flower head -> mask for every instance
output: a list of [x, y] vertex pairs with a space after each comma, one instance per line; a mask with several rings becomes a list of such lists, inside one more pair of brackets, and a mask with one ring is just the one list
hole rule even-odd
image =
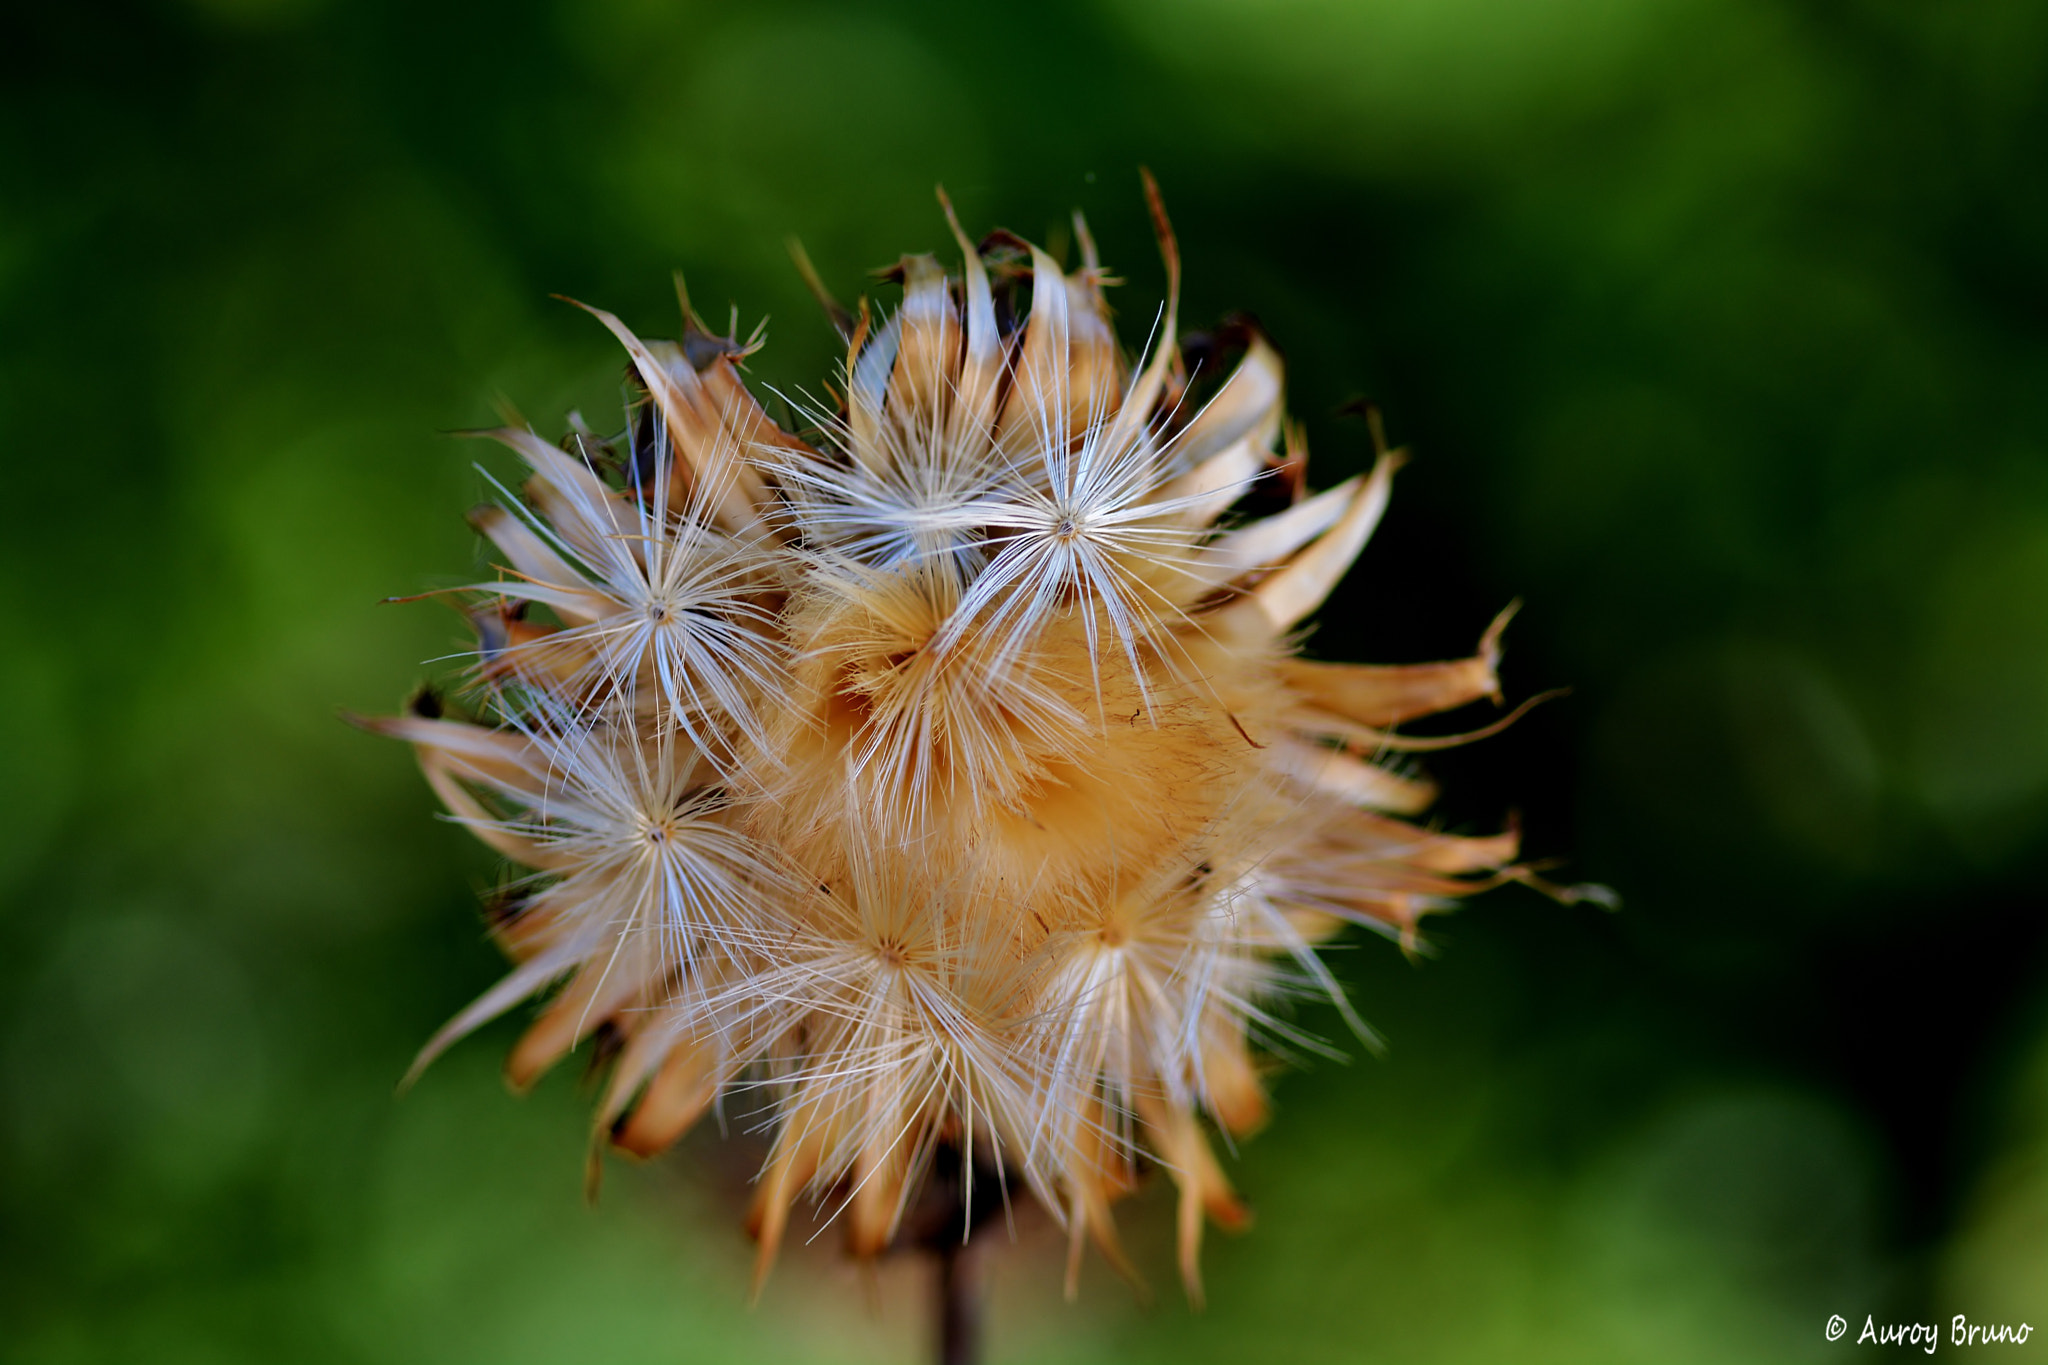
[[[1291, 994], [1341, 995], [1315, 947], [1349, 922], [1414, 941], [1419, 917], [1517, 870], [1514, 833], [1464, 838], [1413, 825], [1435, 790], [1386, 756], [1408, 746], [1401, 724], [1497, 695], [1498, 621], [1470, 659], [1391, 668], [1300, 660], [1298, 629], [1345, 573], [1384, 512], [1400, 455], [1383, 450], [1371, 472], [1307, 497], [1300, 435], [1282, 423], [1279, 353], [1247, 329], [1234, 368], [1189, 371], [1170, 297], [1147, 350], [1133, 363], [1116, 341], [1086, 225], [1077, 272], [1004, 232], [973, 244], [947, 208], [962, 266], [905, 257], [900, 307], [879, 321], [848, 316], [844, 399], [790, 431], [770, 420], [739, 372], [748, 348], [687, 314], [680, 343], [644, 342], [611, 315], [640, 395], [619, 438], [494, 431], [532, 470], [521, 493], [474, 516], [503, 558], [500, 577], [466, 590], [477, 627], [477, 720], [411, 714], [372, 725], [412, 744], [451, 815], [524, 870], [497, 931], [517, 967], [431, 1041], [422, 1058], [527, 997], [553, 991], [508, 1068], [522, 1085], [602, 1025], [620, 1039], [599, 1113], [612, 1144], [642, 1156], [664, 1148], [729, 1092], [761, 1095], [775, 1135], [751, 1217], [764, 1273], [806, 1191], [843, 1217], [852, 1251], [872, 1256], [889, 1246], [924, 1172], [942, 1149], [1022, 1184], [1072, 1233], [1122, 1265], [1110, 1205], [1150, 1165], [1181, 1187], [1181, 1267], [1193, 1294], [1204, 1218], [1236, 1227], [1245, 1214], [1210, 1146], [1209, 1129], [1243, 1135], [1265, 1118], [1262, 1049], [1305, 1041], [1276, 1008]], [[1259, 520], [1231, 516], [1249, 492], [1292, 499]], [[1180, 262], [1152, 193], [1173, 291]]]

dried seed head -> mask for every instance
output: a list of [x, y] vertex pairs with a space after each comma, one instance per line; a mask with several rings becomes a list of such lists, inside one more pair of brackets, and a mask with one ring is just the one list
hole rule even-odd
[[[905, 257], [902, 304], [877, 325], [852, 324], [843, 407], [808, 413], [809, 437], [772, 423], [739, 375], [746, 347], [687, 314], [680, 343], [643, 342], [609, 314], [643, 396], [618, 440], [492, 432], [531, 467], [521, 494], [474, 516], [503, 558], [501, 577], [471, 588], [481, 720], [393, 717], [372, 727], [411, 743], [451, 815], [530, 875], [495, 930], [516, 969], [430, 1041], [420, 1060], [524, 998], [555, 992], [508, 1064], [521, 1085], [602, 1026], [619, 1038], [599, 1118], [612, 1144], [643, 1157], [666, 1147], [727, 1092], [750, 1086], [767, 1096], [776, 1132], [751, 1219], [765, 1273], [799, 1196], [831, 1200], [858, 1255], [886, 1249], [936, 1151], [995, 1167], [1121, 1267], [1110, 1209], [1146, 1163], [1164, 1167], [1181, 1188], [1181, 1268], [1193, 1295], [1204, 1217], [1235, 1227], [1246, 1219], [1204, 1131], [1249, 1132], [1266, 1116], [1258, 1044], [1297, 1038], [1272, 1007], [1291, 992], [1339, 993], [1314, 946], [1351, 922], [1413, 942], [1420, 916], [1516, 870], [1514, 833], [1467, 839], [1411, 826], [1435, 789], [1383, 760], [1403, 722], [1498, 695], [1499, 621], [1470, 659], [1395, 668], [1300, 661], [1292, 635], [1347, 570], [1384, 511], [1400, 455], [1383, 450], [1371, 474], [1304, 497], [1304, 446], [1282, 423], [1280, 356], [1254, 329], [1228, 373], [1189, 375], [1170, 297], [1147, 355], [1132, 365], [1114, 338], [1086, 225], [1077, 273], [1002, 233], [979, 249], [955, 228], [963, 269]], [[1229, 524], [1232, 507], [1275, 489], [1287, 505], [1262, 519]], [[1173, 290], [1179, 254], [1158, 214]]]

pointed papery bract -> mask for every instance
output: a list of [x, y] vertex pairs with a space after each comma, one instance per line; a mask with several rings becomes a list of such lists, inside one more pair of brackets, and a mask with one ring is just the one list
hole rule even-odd
[[[521, 1086], [601, 1028], [614, 1043], [596, 1121], [613, 1147], [641, 1157], [663, 1150], [704, 1114], [739, 1102], [773, 1129], [750, 1220], [766, 1274], [799, 1199], [819, 1200], [862, 1257], [888, 1249], [938, 1153], [982, 1187], [1024, 1190], [1127, 1273], [1110, 1208], [1151, 1167], [1179, 1186], [1180, 1270], [1195, 1295], [1202, 1222], [1247, 1220], [1207, 1129], [1245, 1135], [1265, 1122], [1268, 1057], [1325, 1048], [1286, 1020], [1291, 996], [1342, 996], [1315, 945], [1352, 921], [1415, 945], [1420, 917], [1519, 870], [1515, 833], [1463, 837], [1417, 826], [1436, 789], [1387, 754], [1457, 741], [1405, 735], [1398, 726], [1499, 694], [1500, 625], [1464, 660], [1380, 668], [1299, 660], [1299, 636], [1385, 514], [1400, 453], [1316, 496], [1301, 494], [1302, 442], [1282, 421], [1279, 351], [1240, 326], [1234, 367], [1208, 374], [1179, 350], [1173, 297], [1143, 352], [1127, 355], [1112, 328], [1093, 238], [1077, 219], [1078, 269], [1002, 233], [975, 248], [946, 208], [962, 261], [908, 255], [894, 270], [901, 306], [854, 322], [841, 402], [791, 401], [806, 430], [773, 423], [739, 369], [754, 344], [712, 335], [690, 314], [679, 342], [643, 340], [611, 314], [595, 313], [626, 347], [635, 399], [617, 439], [494, 431], [527, 465], [523, 485], [473, 517], [496, 551], [500, 576], [465, 589], [478, 632], [474, 722], [414, 714], [367, 724], [411, 744], [451, 816], [515, 865], [493, 932], [519, 965], [431, 1041], [421, 1060], [526, 997], [548, 996], [506, 1068]], [[1154, 194], [1171, 285], [1180, 260]]]

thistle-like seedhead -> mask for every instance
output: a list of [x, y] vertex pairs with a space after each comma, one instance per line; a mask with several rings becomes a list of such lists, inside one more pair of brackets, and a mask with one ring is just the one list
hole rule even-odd
[[[473, 517], [502, 557], [499, 577], [464, 590], [478, 634], [475, 720], [393, 717], [371, 727], [411, 743], [450, 814], [525, 872], [494, 929], [515, 970], [430, 1041], [420, 1060], [525, 998], [553, 992], [507, 1064], [520, 1086], [602, 1026], [620, 1041], [600, 1103], [599, 1130], [619, 1150], [650, 1156], [735, 1090], [765, 1096], [775, 1133], [750, 1216], [765, 1274], [799, 1196], [828, 1201], [859, 1256], [887, 1249], [934, 1154], [1014, 1180], [1121, 1268], [1110, 1205], [1152, 1164], [1181, 1187], [1181, 1268], [1193, 1296], [1204, 1216], [1234, 1227], [1246, 1218], [1205, 1132], [1248, 1133], [1266, 1117], [1261, 1045], [1302, 1041], [1275, 1009], [1294, 993], [1341, 995], [1315, 947], [1350, 922], [1414, 943], [1420, 917], [1517, 870], [1514, 832], [1469, 839], [1414, 826], [1435, 789], [1386, 757], [1407, 745], [1397, 726], [1498, 694], [1499, 621], [1469, 659], [1392, 668], [1300, 660], [1298, 630], [1352, 563], [1385, 509], [1400, 454], [1382, 449], [1372, 472], [1307, 497], [1302, 438], [1282, 422], [1280, 355], [1255, 329], [1241, 328], [1234, 367], [1204, 373], [1176, 344], [1178, 253], [1152, 191], [1172, 291], [1145, 353], [1133, 364], [1116, 340], [1086, 224], [1077, 272], [1006, 233], [972, 244], [951, 217], [962, 269], [914, 255], [894, 270], [904, 298], [886, 317], [834, 308], [849, 335], [841, 400], [799, 406], [804, 432], [772, 422], [739, 371], [753, 344], [714, 335], [688, 309], [680, 342], [643, 342], [610, 314], [595, 314], [627, 347], [637, 396], [618, 439], [494, 431], [532, 470], [521, 492]], [[1230, 516], [1253, 493], [1282, 509], [1254, 521]]]

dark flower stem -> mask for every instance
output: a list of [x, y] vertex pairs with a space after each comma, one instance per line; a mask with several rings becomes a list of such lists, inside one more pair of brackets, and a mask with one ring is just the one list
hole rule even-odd
[[984, 1357], [984, 1296], [981, 1269], [981, 1240], [1009, 1202], [1008, 1176], [1000, 1165], [977, 1160], [970, 1174], [959, 1150], [948, 1142], [936, 1150], [926, 1184], [903, 1228], [898, 1245], [929, 1255], [932, 1267], [934, 1341], [938, 1365], [979, 1365]]
[[935, 1271], [934, 1291], [937, 1322], [937, 1358], [940, 1365], [979, 1365], [983, 1358], [983, 1308], [978, 1259], [972, 1241], [955, 1240], [934, 1249]]

